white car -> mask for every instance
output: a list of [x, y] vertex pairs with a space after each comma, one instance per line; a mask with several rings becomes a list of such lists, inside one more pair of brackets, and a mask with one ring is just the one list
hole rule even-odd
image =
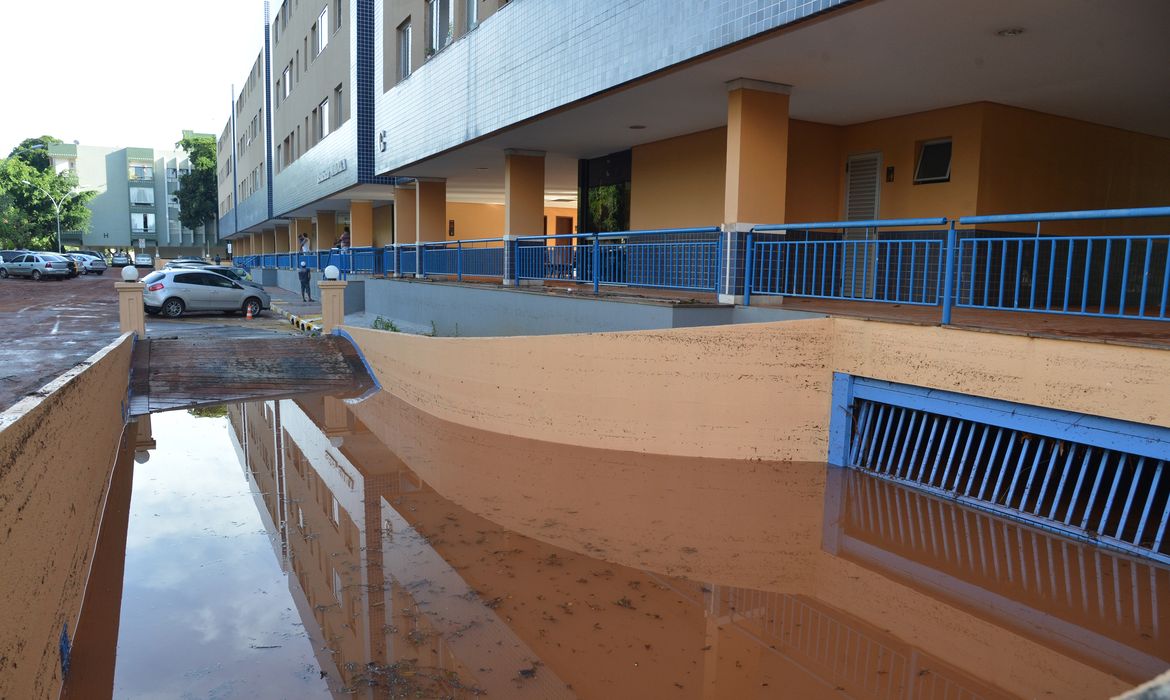
[[77, 263], [81, 274], [88, 274], [93, 273], [101, 276], [109, 267], [104, 260], [96, 256], [84, 253], [69, 253], [68, 255]]
[[147, 314], [177, 318], [187, 311], [219, 311], [229, 313], [249, 313], [256, 317], [264, 310], [270, 308], [271, 299], [266, 291], [239, 283], [224, 275], [205, 270], [174, 268], [152, 272], [142, 279], [144, 289], [143, 300]]
[[137, 267], [154, 267], [154, 258], [149, 254], [139, 253], [134, 256], [134, 265]]

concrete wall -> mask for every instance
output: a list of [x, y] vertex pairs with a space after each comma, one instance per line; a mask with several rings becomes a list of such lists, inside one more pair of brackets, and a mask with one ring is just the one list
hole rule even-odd
[[420, 281], [367, 279], [365, 283], [365, 312], [394, 320], [402, 329], [429, 332], [432, 328], [441, 336], [477, 336], [486, 337], [653, 329], [723, 324], [746, 321], [809, 318], [817, 315], [780, 309], [740, 310], [730, 306], [704, 305], [681, 306], [572, 296], [494, 287], [482, 287]]
[[564, 443], [670, 455], [744, 459], [823, 460], [826, 454], [832, 371], [1170, 427], [1170, 354], [1157, 350], [838, 318], [786, 322], [652, 331], [515, 338], [432, 338], [347, 327], [383, 384], [412, 405], [448, 421], [521, 437], [547, 440], [551, 428]]
[[58, 644], [63, 626], [68, 625], [70, 636], [76, 631], [113, 466], [123, 429], [123, 413], [128, 387], [132, 339], [128, 333], [39, 391], [0, 415], [0, 524], [0, 560], [3, 564], [0, 594], [0, 696], [15, 698], [57, 697], [62, 684]]

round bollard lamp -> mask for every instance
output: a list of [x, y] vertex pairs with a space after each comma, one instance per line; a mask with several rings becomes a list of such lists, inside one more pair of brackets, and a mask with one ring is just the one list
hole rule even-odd
[[121, 276], [124, 282], [135, 282], [138, 278], [138, 272], [135, 266], [124, 266], [121, 271]]
[[334, 265], [330, 265], [325, 268], [324, 273], [324, 277], [328, 280], [334, 281], [338, 280], [340, 272], [338, 268]]

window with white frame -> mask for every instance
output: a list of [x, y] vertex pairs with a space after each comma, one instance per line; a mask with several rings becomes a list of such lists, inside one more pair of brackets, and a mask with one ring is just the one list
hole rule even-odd
[[130, 198], [131, 204], [138, 205], [153, 205], [155, 200], [153, 188], [143, 187], [130, 187]]
[[330, 132], [330, 126], [329, 99], [327, 98], [320, 103], [318, 110], [318, 141], [325, 138]]
[[340, 84], [335, 87], [333, 94], [334, 115], [333, 122], [334, 128], [340, 126], [345, 120], [343, 93], [343, 85]]
[[327, 6], [322, 9], [315, 28], [315, 34], [316, 38], [315, 45], [315, 54], [318, 55], [326, 48], [329, 38], [329, 7]]
[[466, 6], [467, 30], [469, 31], [477, 26], [478, 22], [478, 0], [465, 0]]
[[333, 31], [340, 30], [342, 22], [342, 0], [334, 0], [334, 20]]
[[451, 22], [453, 13], [452, 8], [454, 0], [427, 0], [428, 44], [428, 54], [432, 54], [440, 50], [450, 43], [452, 36], [452, 29]]
[[282, 75], [283, 91], [283, 97], [286, 98], [289, 96], [291, 89], [291, 62], [284, 70]]
[[151, 213], [131, 213], [130, 216], [132, 233], [155, 233], [155, 214]]
[[407, 78], [411, 73], [412, 32], [410, 19], [408, 17], [398, 28], [397, 32], [398, 40], [398, 76], [399, 80]]

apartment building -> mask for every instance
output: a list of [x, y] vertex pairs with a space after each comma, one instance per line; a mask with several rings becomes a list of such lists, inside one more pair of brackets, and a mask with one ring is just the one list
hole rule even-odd
[[[217, 242], [215, 227], [184, 228], [180, 222], [178, 194], [181, 176], [192, 168], [183, 150], [165, 150], [137, 147], [118, 148], [75, 144], [55, 144], [49, 146], [49, 154], [57, 171], [71, 170], [77, 173], [80, 189], [96, 192], [88, 205], [92, 213], [89, 231], [64, 231], [62, 237], [65, 245], [98, 250], [131, 249], [144, 251], [156, 256], [171, 257], [187, 254], [204, 255], [223, 248]], [[184, 136], [194, 133], [185, 131]]]

